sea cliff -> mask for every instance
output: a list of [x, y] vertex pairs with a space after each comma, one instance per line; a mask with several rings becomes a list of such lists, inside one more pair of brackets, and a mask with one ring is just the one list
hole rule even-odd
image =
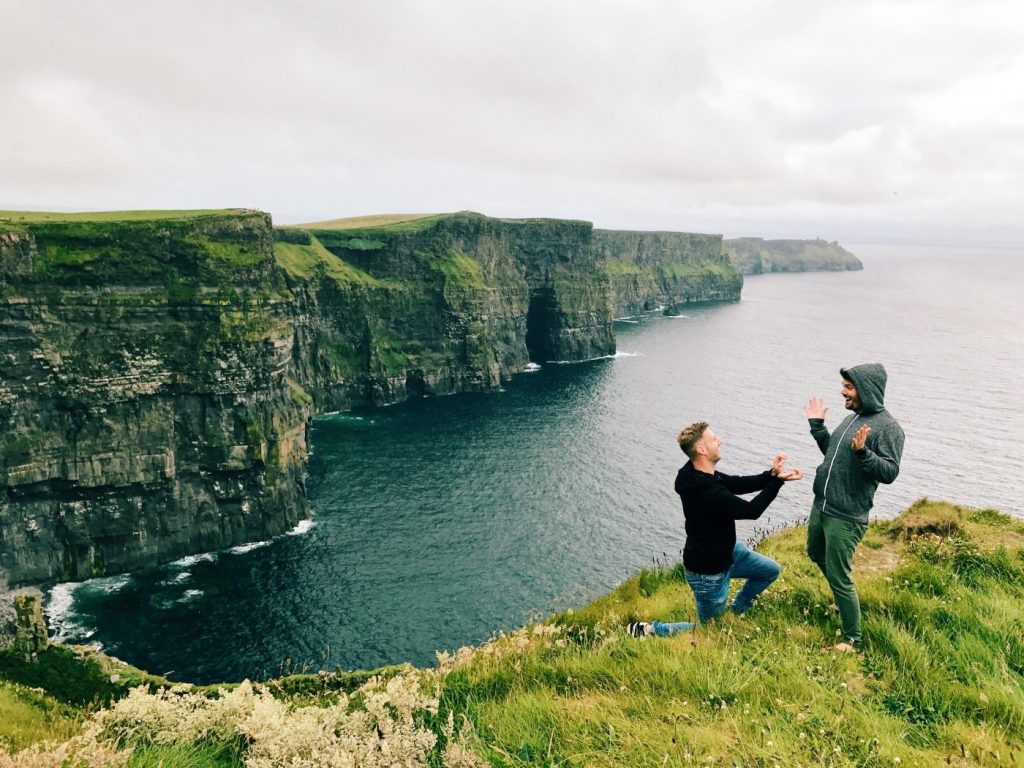
[[293, 352], [292, 297], [274, 257], [270, 216], [257, 212], [231, 211], [154, 219], [128, 216], [121, 220], [7, 221], [0, 223], [0, 432], [0, 587], [58, 579], [83, 579], [282, 533], [305, 515], [302, 489], [308, 401], [290, 375]]
[[751, 275], [774, 272], [830, 271], [854, 271], [864, 269], [859, 259], [836, 242], [827, 242], [821, 239], [809, 240], [797, 240], [793, 239], [769, 240], [753, 237], [724, 240], [724, 248], [736, 266], [746, 275]]
[[633, 316], [659, 308], [672, 312], [688, 304], [738, 300], [742, 289], [742, 276], [724, 252], [722, 236], [673, 232], [644, 232], [595, 230], [593, 238], [594, 248], [605, 265], [613, 289], [616, 317]]
[[595, 231], [589, 222], [544, 219], [502, 220], [466, 212], [369, 227], [274, 228], [269, 215], [254, 210], [88, 214], [0, 214], [0, 588], [114, 573], [280, 534], [308, 515], [304, 489], [307, 424], [318, 413], [399, 402], [412, 397], [493, 390], [532, 361], [582, 361], [615, 353], [612, 317], [695, 302], [739, 299], [743, 279], [714, 235]]

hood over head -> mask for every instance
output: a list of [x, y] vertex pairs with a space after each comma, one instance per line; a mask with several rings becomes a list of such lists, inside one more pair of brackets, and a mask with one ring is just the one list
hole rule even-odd
[[869, 363], [840, 369], [841, 376], [851, 382], [857, 390], [862, 406], [862, 413], [867, 414], [875, 413], [884, 410], [884, 396], [887, 379], [887, 373], [882, 363]]

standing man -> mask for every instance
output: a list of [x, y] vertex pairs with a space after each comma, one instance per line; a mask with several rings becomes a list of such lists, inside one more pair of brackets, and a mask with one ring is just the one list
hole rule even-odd
[[832, 591], [842, 622], [842, 641], [832, 649], [847, 652], [856, 650], [862, 640], [860, 603], [851, 575], [852, 560], [857, 546], [866, 533], [869, 513], [878, 483], [891, 483], [897, 478], [904, 441], [904, 431], [884, 406], [884, 392], [888, 376], [882, 364], [871, 363], [840, 370], [845, 409], [852, 411], [831, 434], [823, 423], [827, 410], [820, 398], [812, 398], [804, 410], [810, 425], [810, 431], [824, 455], [824, 461], [817, 469], [813, 487], [814, 497], [808, 525], [807, 555], [820, 567]]
[[[690, 460], [678, 472], [674, 487], [682, 502], [687, 536], [683, 554], [686, 579], [694, 593], [699, 622], [706, 622], [725, 612], [731, 579], [747, 579], [729, 608], [737, 613], [744, 613], [750, 608], [755, 598], [774, 582], [781, 570], [777, 561], [751, 550], [737, 540], [735, 520], [759, 518], [776, 497], [784, 482], [802, 479], [801, 470], [785, 470], [785, 454], [776, 454], [770, 470], [751, 476], [733, 476], [715, 471], [721, 456], [721, 442], [705, 421], [688, 425], [677, 437], [677, 443]], [[689, 622], [665, 623], [631, 622], [626, 629], [633, 636], [668, 635], [693, 629], [696, 624]], [[756, 497], [748, 501], [736, 495], [761, 491]]]

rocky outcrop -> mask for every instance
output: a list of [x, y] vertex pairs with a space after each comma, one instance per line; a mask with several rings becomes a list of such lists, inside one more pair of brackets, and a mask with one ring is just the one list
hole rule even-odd
[[605, 265], [613, 291], [615, 317], [626, 317], [657, 309], [664, 309], [672, 313], [689, 304], [739, 300], [742, 288], [742, 276], [723, 251], [721, 236], [670, 232], [643, 232], [594, 230], [593, 247]]
[[365, 229], [273, 229], [269, 215], [254, 211], [170, 213], [0, 219], [0, 588], [107, 574], [281, 534], [308, 514], [303, 485], [307, 421], [319, 412], [398, 402], [414, 396], [494, 389], [530, 361], [585, 360], [615, 353], [612, 317], [664, 305], [738, 298], [742, 277], [722, 255], [720, 236], [596, 231], [586, 221], [498, 220], [467, 212]]
[[724, 240], [724, 247], [735, 265], [746, 275], [774, 272], [831, 271], [854, 271], [863, 269], [862, 263], [851, 253], [843, 248], [836, 242], [827, 242], [821, 239], [809, 240], [765, 240], [761, 238], [747, 237]]
[[25, 661], [30, 662], [49, 646], [49, 640], [40, 597], [36, 594], [25, 593], [14, 596], [13, 603], [15, 615], [15, 627], [12, 645], [13, 651]]

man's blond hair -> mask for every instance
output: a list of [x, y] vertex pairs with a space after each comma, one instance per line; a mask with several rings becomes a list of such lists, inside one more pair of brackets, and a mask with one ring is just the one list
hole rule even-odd
[[696, 454], [696, 446], [710, 425], [706, 422], [696, 422], [684, 428], [677, 437], [677, 441], [681, 449], [691, 460], [695, 458]]

